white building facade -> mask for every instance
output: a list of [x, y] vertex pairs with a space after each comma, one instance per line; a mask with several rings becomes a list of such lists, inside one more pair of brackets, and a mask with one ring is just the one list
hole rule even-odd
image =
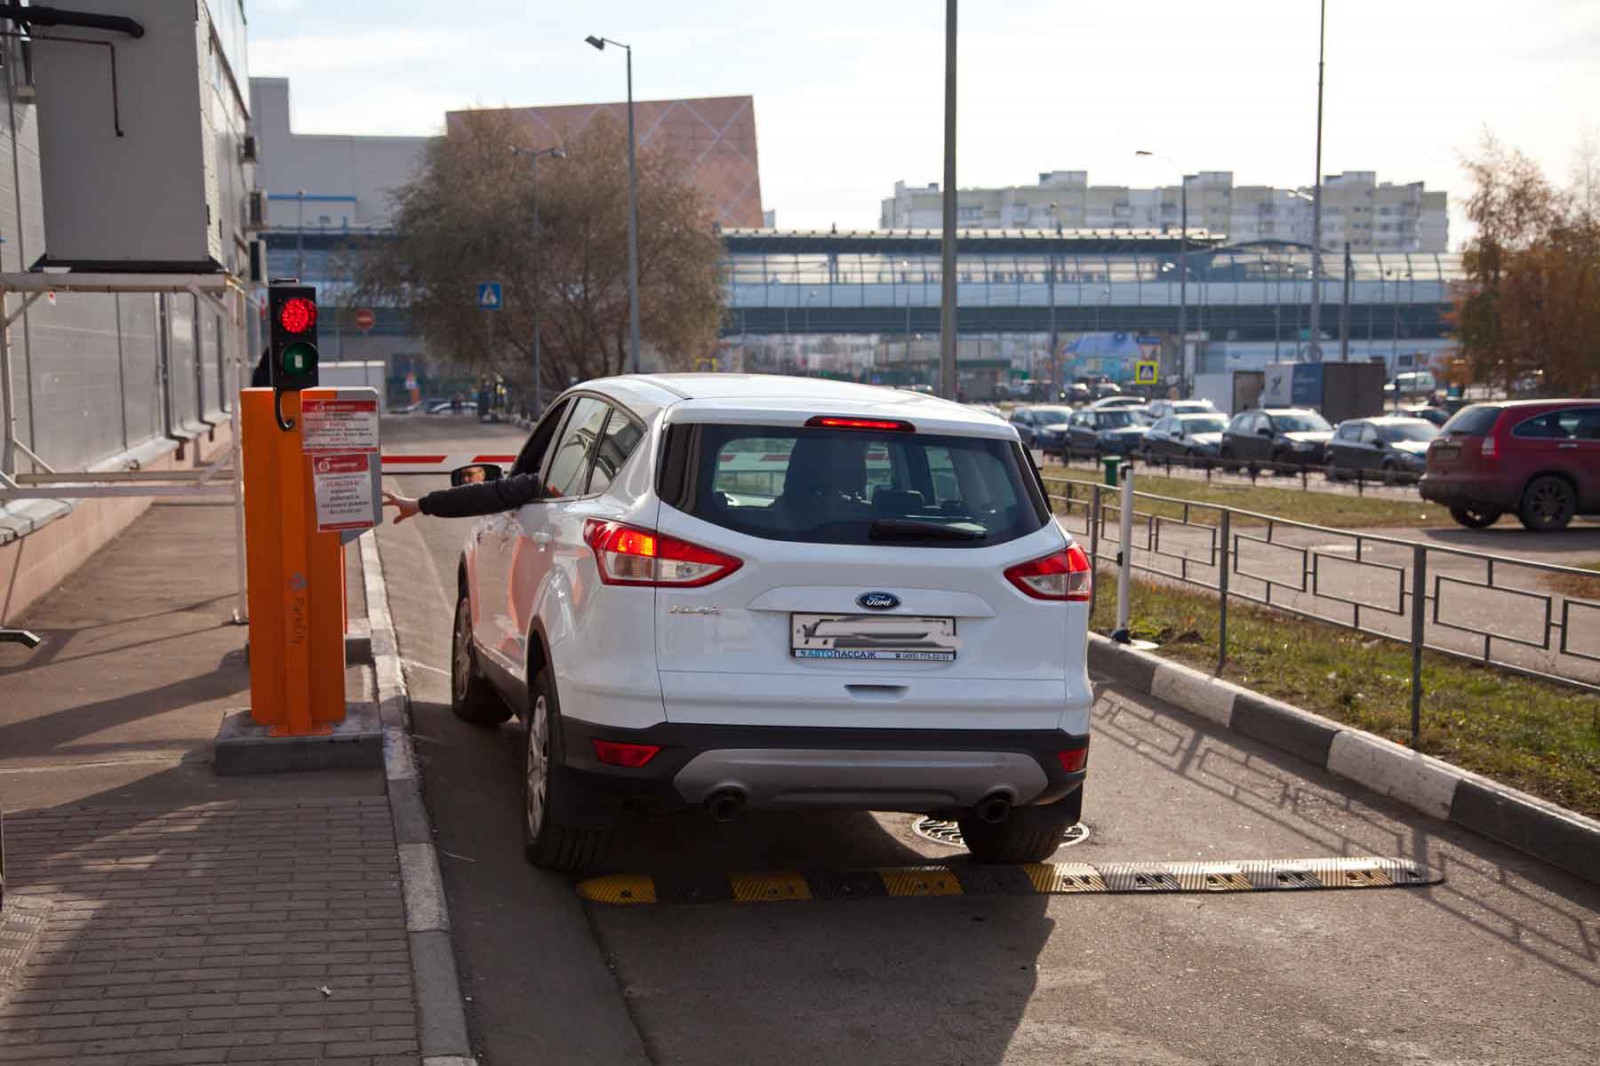
[[[1180, 226], [1182, 190], [1178, 185], [1143, 188], [1091, 185], [1086, 171], [1042, 172], [1034, 185], [959, 190], [957, 197], [958, 227], [980, 229], [1176, 230]], [[1379, 183], [1375, 171], [1349, 171], [1323, 179], [1323, 247], [1338, 250], [1348, 241], [1352, 252], [1444, 252], [1448, 246], [1447, 193], [1425, 188], [1423, 183]], [[1235, 184], [1231, 171], [1202, 171], [1188, 177], [1188, 227], [1227, 235], [1232, 242], [1285, 241], [1310, 244], [1312, 236], [1312, 206], [1307, 190]], [[942, 223], [942, 196], [937, 183], [910, 187], [904, 181], [895, 183], [894, 195], [882, 201], [880, 227], [888, 229], [938, 229]]]

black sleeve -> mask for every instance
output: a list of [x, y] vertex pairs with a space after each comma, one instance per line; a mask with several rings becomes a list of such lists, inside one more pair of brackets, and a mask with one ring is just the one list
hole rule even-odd
[[518, 508], [527, 503], [544, 498], [541, 484], [537, 473], [525, 473], [498, 480], [458, 486], [429, 493], [418, 500], [421, 513], [439, 517], [471, 517], [498, 513]]

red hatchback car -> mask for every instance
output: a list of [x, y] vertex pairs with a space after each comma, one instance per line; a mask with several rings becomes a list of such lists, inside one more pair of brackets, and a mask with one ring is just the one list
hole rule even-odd
[[1515, 513], [1526, 528], [1537, 531], [1562, 530], [1575, 515], [1600, 514], [1600, 400], [1500, 401], [1469, 406], [1453, 415], [1430, 446], [1420, 491], [1423, 498], [1448, 506], [1454, 520], [1469, 528], [1485, 528], [1509, 511]]

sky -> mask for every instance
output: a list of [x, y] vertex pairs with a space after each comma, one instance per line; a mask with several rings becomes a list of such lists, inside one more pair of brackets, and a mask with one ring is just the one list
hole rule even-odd
[[[624, 97], [623, 55], [586, 46], [586, 34], [616, 38], [634, 46], [635, 99], [750, 94], [755, 100], [763, 202], [785, 227], [873, 228], [896, 180], [920, 185], [942, 179], [944, 4], [936, 0], [586, 0], [450, 0], [248, 0], [251, 74], [290, 77], [292, 122], [300, 133], [438, 134], [446, 109], [609, 101]], [[1026, 185], [1048, 170], [1087, 170], [1093, 184], [1174, 184], [1178, 170], [1232, 170], [1237, 184], [1310, 185], [1315, 177], [1317, 0], [966, 0], [959, 19], [959, 186]], [[1451, 246], [1464, 235], [1462, 160], [1488, 133], [1531, 156], [1559, 183], [1569, 179], [1580, 144], [1600, 138], [1600, 0], [1328, 0], [1323, 173], [1373, 169], [1381, 180], [1425, 182], [1452, 194]], [[1150, 149], [1175, 162], [1134, 158], [1135, 149]]]

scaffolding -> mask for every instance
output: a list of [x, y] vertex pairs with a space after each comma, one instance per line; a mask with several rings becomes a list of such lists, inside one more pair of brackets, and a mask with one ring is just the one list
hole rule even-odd
[[[245, 359], [249, 346], [248, 293], [245, 283], [233, 274], [141, 274], [30, 272], [0, 274], [0, 433], [0, 502], [31, 499], [82, 500], [129, 497], [232, 497], [235, 514], [236, 594], [233, 618], [238, 625], [247, 622], [246, 582], [239, 393], [245, 382]], [[229, 414], [232, 438], [226, 451], [198, 468], [166, 471], [125, 470], [56, 470], [19, 438], [10, 328], [40, 298], [55, 292], [112, 294], [129, 293], [170, 294], [187, 293], [209, 304], [235, 333], [229, 394], [234, 398]], [[13, 295], [21, 298], [13, 310]], [[0, 631], [0, 636], [21, 631]]]

